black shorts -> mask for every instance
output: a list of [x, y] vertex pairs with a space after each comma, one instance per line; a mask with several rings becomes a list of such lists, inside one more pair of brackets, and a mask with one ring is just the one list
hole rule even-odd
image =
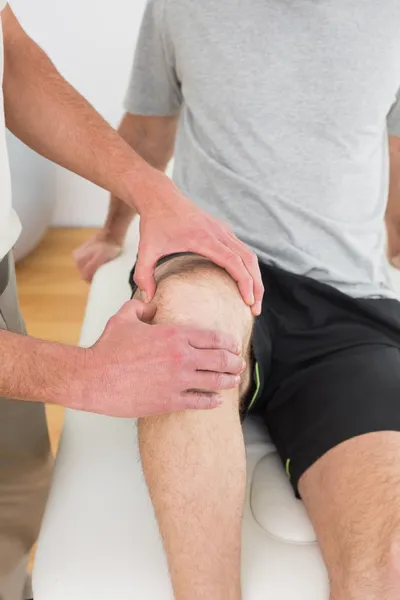
[[265, 290], [262, 315], [256, 319], [252, 343], [255, 360], [253, 386], [245, 400], [246, 412], [262, 414], [297, 496], [299, 478], [317, 460], [335, 446], [353, 437], [377, 431], [400, 431], [400, 302], [393, 299], [354, 299], [329, 286], [306, 277], [292, 274], [271, 266], [260, 264]]

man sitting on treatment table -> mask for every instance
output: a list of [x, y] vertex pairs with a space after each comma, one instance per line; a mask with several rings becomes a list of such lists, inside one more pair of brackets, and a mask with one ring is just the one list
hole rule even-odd
[[[241, 520], [245, 486], [245, 456], [240, 420], [251, 410], [263, 415], [295, 491], [303, 499], [317, 534], [331, 581], [331, 600], [398, 600], [400, 593], [400, 308], [389, 279], [384, 218], [388, 193], [388, 132], [400, 135], [400, 104], [395, 99], [400, 86], [400, 4], [395, 0], [321, 0], [317, 3], [306, 0], [150, 0], [145, 11], [120, 133], [150, 164], [163, 171], [175, 151], [174, 181], [206, 211], [228, 222], [238, 237], [258, 253], [265, 291], [261, 317], [254, 321], [227, 272], [201, 257], [184, 254], [169, 256], [158, 266], [155, 323], [180, 323], [221, 329], [240, 337], [248, 367], [239, 390], [226, 391], [223, 405], [211, 413], [188, 412], [139, 420], [139, 439], [144, 472], [164, 544], [176, 600], [240, 600]], [[90, 279], [93, 264], [105, 249], [121, 244], [132, 213], [114, 197], [105, 230], [76, 253], [83, 275]], [[141, 266], [133, 276], [141, 282]]]

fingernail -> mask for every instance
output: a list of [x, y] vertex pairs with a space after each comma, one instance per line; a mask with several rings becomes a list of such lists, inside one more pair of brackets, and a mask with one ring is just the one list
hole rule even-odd
[[259, 316], [260, 315], [262, 310], [262, 306], [261, 302], [258, 302], [254, 304], [253, 309], [255, 316]]

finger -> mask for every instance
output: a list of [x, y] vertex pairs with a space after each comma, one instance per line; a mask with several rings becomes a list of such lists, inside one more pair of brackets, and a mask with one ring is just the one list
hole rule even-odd
[[216, 408], [222, 404], [223, 400], [221, 396], [217, 394], [208, 393], [204, 393], [196, 391], [191, 391], [182, 394], [179, 399], [178, 404], [175, 409], [176, 411], [191, 410], [208, 410]]
[[80, 249], [73, 251], [72, 256], [74, 261], [78, 267], [79, 268], [83, 262], [86, 262], [87, 256], [87, 252], [82, 252], [81, 249]]
[[85, 281], [90, 282], [89, 271], [88, 266], [92, 259], [93, 258], [89, 255], [90, 256], [84, 256], [78, 263], [77, 261], [77, 266], [79, 270], [81, 278]]
[[106, 251], [102, 248], [95, 252], [91, 258], [87, 262], [84, 268], [82, 268], [85, 274], [85, 279], [90, 282], [91, 282], [95, 274], [100, 267], [109, 262], [110, 262], [119, 256], [123, 249], [117, 246], [113, 247], [110, 246]]
[[85, 257], [85, 264], [80, 268], [83, 274], [86, 281], [91, 282], [97, 270], [104, 264], [110, 260], [104, 256], [104, 254], [101, 250], [97, 251], [93, 251]]
[[223, 349], [236, 354], [240, 354], [242, 348], [237, 338], [230, 334], [216, 331], [212, 331], [201, 329], [189, 328], [184, 330], [187, 336], [189, 344], [194, 348], [201, 349]]
[[206, 392], [214, 392], [224, 390], [233, 389], [239, 386], [241, 380], [240, 376], [223, 373], [217, 373], [209, 371], [196, 371], [191, 378], [191, 382], [196, 390], [200, 390]]
[[232, 233], [228, 232], [226, 241], [222, 240], [227, 246], [240, 255], [243, 262], [253, 281], [254, 302], [253, 307], [253, 311], [257, 317], [261, 312], [261, 308], [264, 291], [264, 287], [260, 270], [258, 259], [255, 253], [233, 235]]
[[205, 371], [240, 375], [244, 370], [246, 365], [243, 358], [226, 350], [206, 350], [195, 350], [195, 358], [194, 358], [197, 371]]
[[91, 283], [94, 276], [99, 267], [104, 263], [101, 258], [102, 257], [96, 256], [91, 257], [81, 269], [82, 276], [85, 281]]
[[150, 302], [154, 295], [156, 290], [156, 285], [154, 275], [154, 269], [160, 257], [158, 254], [147, 254], [139, 245], [138, 260], [135, 269], [134, 280], [139, 289], [141, 290], [147, 302]]
[[86, 241], [86, 243], [79, 247], [75, 249], [72, 253], [73, 259], [77, 262], [78, 262], [85, 256], [88, 243]]
[[245, 266], [240, 256], [236, 251], [232, 251], [225, 243], [220, 240], [213, 239], [213, 243], [206, 247], [202, 246], [198, 248], [193, 244], [193, 248], [191, 250], [207, 258], [219, 266], [225, 269], [237, 283], [242, 297], [245, 303], [251, 307], [254, 303], [253, 280], [249, 272]]

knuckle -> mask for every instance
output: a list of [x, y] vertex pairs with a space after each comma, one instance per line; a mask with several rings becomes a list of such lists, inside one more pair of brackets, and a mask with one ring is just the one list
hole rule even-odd
[[185, 399], [185, 402], [186, 408], [193, 409], [197, 409], [201, 401], [201, 394], [196, 392], [197, 393], [189, 393]]
[[258, 259], [255, 253], [250, 251], [249, 252], [249, 261], [254, 268], [258, 268]]
[[229, 264], [236, 268], [240, 268], [241, 266], [243, 269], [243, 264], [241, 259], [238, 254], [234, 253], [231, 253], [227, 260]]
[[209, 394], [198, 392], [191, 394], [191, 403], [194, 409], [195, 408], [202, 408], [202, 409], [206, 408], [211, 405], [211, 397]]
[[141, 285], [146, 279], [146, 277], [145, 273], [143, 273], [141, 269], [137, 268], [135, 271], [134, 280], [136, 284], [140, 287], [140, 283]]
[[133, 305], [132, 306], [132, 301], [128, 301], [124, 303], [120, 309], [114, 316], [114, 317], [118, 317], [123, 316], [129, 313]]
[[222, 389], [223, 387], [224, 377], [222, 373], [215, 373], [214, 376], [214, 384], [216, 389]]
[[264, 286], [262, 282], [256, 282], [255, 287], [258, 294], [264, 294], [265, 290]]
[[192, 240], [196, 242], [196, 246], [199, 245], [200, 247], [209, 248], [214, 245], [214, 238], [208, 231], [204, 230], [201, 230], [203, 231], [197, 233], [195, 232], [194, 231]]
[[111, 330], [116, 328], [119, 324], [119, 319], [118, 315], [113, 315], [108, 321], [106, 327], [106, 329]]
[[229, 355], [227, 351], [225, 350], [221, 350], [220, 353], [220, 368], [221, 372], [225, 372], [228, 370], [229, 360]]
[[211, 337], [212, 345], [217, 348], [221, 347], [223, 344], [223, 336], [220, 332], [216, 331], [215, 331], [211, 333]]
[[188, 359], [187, 354], [183, 349], [179, 348], [174, 348], [172, 351], [172, 358], [174, 366], [176, 371], [181, 371], [185, 369], [188, 365]]

